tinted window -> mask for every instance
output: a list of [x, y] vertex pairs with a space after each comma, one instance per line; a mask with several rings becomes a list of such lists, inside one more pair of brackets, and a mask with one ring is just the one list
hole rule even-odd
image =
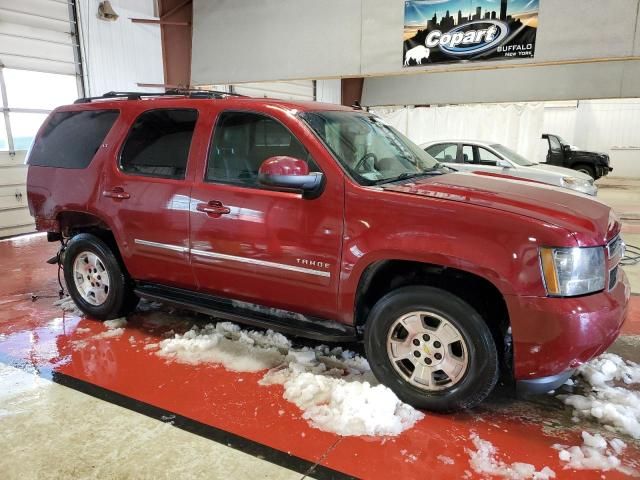
[[288, 156], [304, 160], [309, 162], [310, 171], [318, 171], [305, 148], [289, 130], [277, 120], [258, 114], [246, 112], [226, 112], [221, 114], [215, 129], [209, 155], [206, 180], [254, 185], [258, 184], [257, 178], [260, 165], [267, 159], [274, 156]]
[[438, 160], [442, 162], [456, 162], [457, 156], [457, 144], [453, 143], [444, 143], [431, 146], [425, 151]]
[[193, 133], [197, 119], [197, 110], [183, 109], [160, 109], [145, 112], [138, 117], [131, 130], [124, 145], [121, 156], [121, 169], [128, 173], [146, 175], [167, 178], [184, 178]]
[[86, 168], [92, 160], [118, 116], [118, 110], [92, 110], [91, 111], [59, 112], [52, 114], [42, 132], [37, 138], [31, 150], [28, 161], [30, 165], [77, 169]]

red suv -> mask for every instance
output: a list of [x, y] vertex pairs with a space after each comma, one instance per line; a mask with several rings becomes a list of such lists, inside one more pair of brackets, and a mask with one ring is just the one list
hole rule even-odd
[[405, 401], [417, 407], [445, 411], [475, 406], [490, 393], [502, 369], [526, 392], [544, 392], [562, 384], [577, 366], [605, 350], [616, 338], [623, 322], [630, 293], [627, 279], [618, 264], [624, 250], [619, 223], [610, 208], [596, 200], [550, 186], [456, 172], [440, 164], [396, 130], [368, 112], [333, 105], [246, 98], [211, 92], [175, 92], [168, 94], [111, 93], [56, 109], [42, 127], [28, 156], [28, 201], [39, 231], [47, 231], [50, 241], [62, 241], [61, 259], [66, 283], [74, 302], [90, 317], [108, 319], [129, 313], [141, 297], [175, 304], [226, 319], [324, 341], [362, 341], [375, 376]]

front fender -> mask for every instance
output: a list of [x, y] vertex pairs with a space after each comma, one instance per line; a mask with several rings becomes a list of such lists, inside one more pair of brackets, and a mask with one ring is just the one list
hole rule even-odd
[[352, 317], [361, 278], [367, 267], [383, 260], [402, 260], [458, 269], [486, 279], [504, 295], [523, 295], [542, 296], [546, 295], [540, 272], [538, 251], [540, 246], [575, 245], [575, 240], [567, 230], [532, 218], [483, 206], [435, 198], [427, 198], [403, 194], [362, 189], [356, 194], [347, 191], [345, 235], [342, 254], [339, 311], [342, 320], [348, 322]]

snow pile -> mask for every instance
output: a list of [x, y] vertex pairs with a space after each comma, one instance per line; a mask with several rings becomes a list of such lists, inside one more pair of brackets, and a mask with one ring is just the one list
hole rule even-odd
[[90, 338], [98, 340], [100, 339], [120, 337], [123, 333], [124, 334], [127, 321], [125, 317], [121, 317], [116, 319], [104, 321], [103, 325], [107, 327], [107, 331], [95, 335]]
[[615, 469], [628, 474], [635, 474], [632, 470], [621, 466], [621, 460], [616, 456], [622, 453], [627, 446], [622, 440], [614, 439], [608, 442], [605, 438], [598, 434], [592, 435], [584, 431], [582, 432], [583, 446], [575, 446], [555, 445], [552, 447], [559, 451], [559, 459], [565, 464], [563, 469], [588, 470], [601, 470], [606, 471]]
[[361, 381], [356, 374], [342, 379], [343, 372], [336, 369], [326, 370], [323, 364], [307, 366], [292, 361], [285, 369], [268, 372], [261, 381], [262, 385], [280, 384], [284, 386], [284, 398], [299, 407], [303, 412], [303, 417], [313, 426], [321, 430], [335, 433], [345, 436], [394, 436], [413, 426], [417, 421], [423, 418], [423, 414], [400, 401], [391, 390], [382, 385], [372, 386], [368, 381]]
[[103, 325], [109, 329], [112, 329], [123, 328], [127, 325], [127, 321], [125, 317], [122, 317], [111, 320], [107, 320], [103, 322]]
[[401, 402], [390, 389], [376, 383], [366, 360], [352, 352], [338, 348], [331, 349], [327, 346], [293, 349], [289, 340], [281, 334], [270, 331], [264, 332], [248, 331], [226, 321], [201, 327], [195, 326], [184, 334], [177, 334], [160, 342], [158, 355], [184, 363], [195, 364], [203, 362], [221, 364], [229, 370], [241, 372], [253, 372], [268, 370], [259, 383], [263, 385], [283, 385], [285, 399], [293, 403], [301, 409], [306, 420], [315, 428], [345, 436], [356, 435], [398, 435], [424, 417], [422, 413]]
[[438, 461], [439, 461], [444, 464], [451, 465], [455, 464], [455, 461], [451, 458], [447, 456], [443, 455], [438, 455], [437, 457]]
[[222, 322], [215, 325], [209, 324], [201, 328], [195, 326], [184, 334], [175, 334], [173, 338], [166, 339], [160, 342], [160, 348], [157, 354], [177, 361], [182, 363], [195, 364], [203, 362], [221, 364], [229, 370], [240, 372], [255, 372], [275, 367], [284, 361], [284, 356], [278, 349], [276, 345], [289, 343], [282, 335], [271, 331], [264, 333], [253, 331], [249, 332], [241, 331], [239, 327], [228, 322]]
[[546, 480], [556, 478], [555, 472], [545, 465], [540, 471], [536, 471], [535, 465], [525, 463], [517, 462], [510, 464], [496, 458], [497, 450], [495, 446], [488, 441], [481, 439], [477, 434], [473, 433], [470, 437], [476, 450], [467, 449], [470, 458], [469, 463], [473, 470], [477, 473], [485, 475], [490, 475], [502, 477], [514, 480], [532, 479], [537, 480]]
[[352, 352], [338, 347], [330, 349], [326, 346], [319, 346], [314, 349], [306, 348], [290, 351], [283, 365], [269, 371], [260, 382], [261, 385], [281, 384], [284, 388], [283, 397], [297, 406], [303, 411], [303, 418], [316, 428], [344, 436], [395, 436], [410, 428], [425, 415], [406, 404], [402, 403], [392, 391], [383, 385], [378, 385], [366, 360]]
[[578, 384], [586, 383], [584, 394], [560, 395], [558, 396], [564, 404], [574, 407], [574, 418], [587, 418], [594, 419], [609, 429], [626, 434], [636, 439], [640, 439], [640, 391], [628, 389], [619, 384], [631, 385], [640, 383], [640, 365], [623, 359], [616, 354], [606, 353], [580, 367], [578, 371], [583, 381]]

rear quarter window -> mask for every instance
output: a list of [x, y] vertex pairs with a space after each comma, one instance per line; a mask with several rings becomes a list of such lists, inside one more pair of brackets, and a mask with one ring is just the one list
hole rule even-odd
[[28, 165], [74, 169], [86, 168], [91, 162], [119, 115], [119, 110], [88, 110], [86, 111], [59, 112], [52, 114], [41, 133], [36, 139], [31, 149], [28, 160]]

